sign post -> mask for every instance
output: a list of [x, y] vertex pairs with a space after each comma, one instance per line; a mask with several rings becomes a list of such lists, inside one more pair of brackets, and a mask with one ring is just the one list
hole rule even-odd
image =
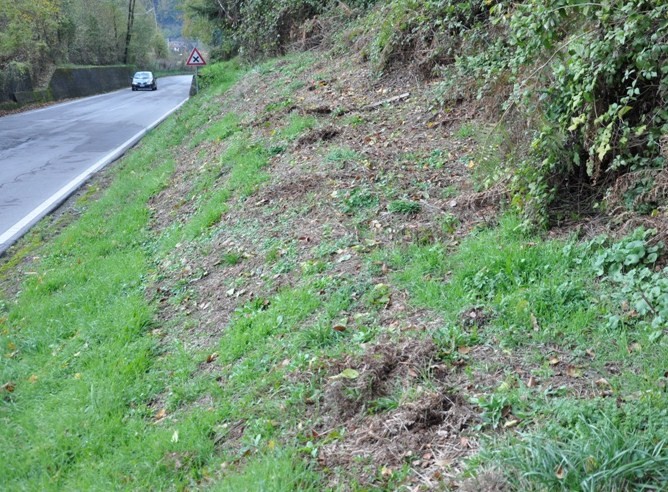
[[203, 66], [207, 64], [204, 59], [200, 53], [197, 48], [193, 48], [193, 49], [188, 58], [186, 64], [188, 66], [193, 66], [196, 68], [195, 79], [195, 94], [199, 93], [198, 92], [198, 70], [199, 66]]

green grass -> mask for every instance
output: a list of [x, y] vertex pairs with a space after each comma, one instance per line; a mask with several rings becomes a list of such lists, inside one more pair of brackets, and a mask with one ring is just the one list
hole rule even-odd
[[278, 131], [278, 137], [289, 141], [293, 140], [302, 134], [306, 130], [313, 128], [317, 121], [315, 117], [309, 116], [291, 115], [286, 125]]
[[190, 141], [190, 147], [194, 148], [201, 144], [204, 141], [209, 141], [220, 142], [228, 138], [240, 130], [240, 118], [236, 115], [232, 113], [227, 113], [223, 118], [210, 125], [196, 137]]
[[[199, 116], [196, 105], [190, 104], [153, 132], [112, 171], [113, 183], [98, 201], [90, 202], [81, 218], [63, 230], [54, 242], [43, 245], [23, 242], [22, 248], [40, 255], [33, 266], [35, 274], [26, 278], [16, 299], [0, 302], [0, 381], [13, 383], [14, 391], [3, 393], [0, 412], [0, 487], [6, 489], [61, 490], [65, 489], [104, 490], [124, 484], [131, 488], [164, 488], [196, 481], [205, 456], [210, 456], [214, 444], [207, 437], [215, 417], [195, 412], [175, 425], [155, 426], [151, 419], [156, 410], [149, 407], [150, 400], [166, 389], [160, 365], [156, 363], [157, 340], [149, 334], [154, 322], [154, 308], [148, 301], [144, 290], [153, 268], [152, 250], [155, 239], [148, 228], [149, 217], [148, 200], [166, 185], [175, 165], [170, 153], [193, 130], [191, 117]], [[198, 466], [171, 467], [164, 465], [166, 457], [180, 452]], [[188, 366], [189, 359], [174, 357], [172, 371], [183, 373]], [[4, 272], [16, 262], [7, 262]], [[173, 438], [178, 429], [181, 437]]]
[[[635, 405], [633, 409], [625, 405], [617, 409], [603, 403], [600, 408], [592, 412], [570, 409], [579, 413], [566, 428], [549, 423], [545, 430], [537, 434], [529, 434], [508, 443], [497, 443], [493, 451], [485, 451], [481, 458], [499, 462], [513, 472], [508, 476], [516, 490], [592, 491], [611, 490], [663, 490], [668, 484], [668, 434], [665, 428], [667, 413], [666, 407], [659, 411], [643, 404]], [[641, 413], [644, 421], [641, 423], [634, 413]], [[639, 432], [638, 423], [643, 428]]]
[[147, 200], [164, 185], [165, 179], [173, 169], [173, 162], [163, 150], [168, 128], [163, 127], [145, 143], [141, 152], [133, 152], [118, 169], [116, 182], [100, 201], [96, 202], [80, 220], [66, 229], [56, 241], [41, 251], [42, 261], [36, 267], [37, 273], [24, 283], [21, 294], [11, 306], [3, 323], [0, 347], [15, 346], [18, 353], [13, 359], [2, 358], [2, 381], [15, 381], [16, 389], [2, 405], [0, 414], [4, 424], [0, 436], [3, 469], [0, 473], [7, 488], [21, 488], [29, 483], [35, 488], [85, 488], [109, 482], [126, 467], [115, 459], [118, 443], [136, 441], [135, 432], [147, 430], [140, 419], [130, 417], [128, 412], [133, 402], [145, 398], [153, 383], [146, 373], [150, 367], [154, 342], [146, 334], [152, 323], [153, 310], [144, 297], [142, 275], [151, 268], [142, 244], [149, 241]]
[[362, 160], [362, 156], [357, 152], [352, 149], [344, 147], [336, 147], [331, 149], [330, 149], [325, 158], [329, 162], [333, 163], [340, 167], [341, 167], [348, 163], [354, 163], [358, 162]]
[[[628, 240], [616, 243], [597, 255], [590, 245], [559, 241], [547, 241], [522, 233], [519, 220], [507, 215], [498, 227], [475, 232], [456, 247], [439, 244], [421, 247], [415, 246], [374, 254], [374, 260], [388, 262], [395, 271], [394, 278], [398, 285], [408, 290], [414, 303], [441, 313], [445, 325], [431, 334], [446, 360], [461, 361], [460, 348], [490, 344], [521, 355], [527, 363], [536, 364], [532, 372], [539, 377], [549, 378], [553, 372], [541, 347], [550, 346], [566, 347], [572, 361], [588, 360], [587, 352], [596, 353], [596, 359], [588, 361], [581, 372], [591, 369], [605, 371], [605, 363], [619, 364], [622, 369], [618, 375], [607, 375], [612, 393], [638, 395], [615, 406], [611, 400], [592, 395], [582, 400], [567, 387], [548, 390], [531, 388], [509, 368], [504, 368], [505, 379], [498, 388], [478, 388], [485, 391], [470, 401], [480, 409], [481, 429], [502, 427], [508, 410], [520, 421], [523, 437], [497, 437], [488, 441], [480, 454], [471, 461], [470, 470], [490, 468], [503, 469], [516, 490], [630, 490], [650, 483], [659, 490], [668, 485], [665, 423], [668, 417], [668, 399], [655, 382], [662, 379], [659, 360], [668, 355], [668, 345], [662, 337], [656, 344], [650, 323], [612, 324], [607, 321], [618, 308], [611, 301], [618, 286], [597, 281], [595, 273], [598, 256], [622, 262], [640, 250], [649, 251]], [[462, 315], [472, 309], [486, 313], [484, 322], [462, 323]], [[490, 369], [470, 359], [473, 371]]]
[[[258, 187], [268, 179], [268, 174], [263, 171], [268, 162], [268, 153], [264, 147], [258, 143], [251, 141], [247, 133], [238, 133], [231, 136], [227, 149], [220, 158], [219, 166], [213, 166], [209, 172], [203, 174], [195, 184], [193, 188], [196, 200], [196, 209], [189, 221], [185, 224], [178, 224], [169, 231], [162, 240], [161, 250], [169, 251], [179, 242], [186, 240], [192, 240], [209, 231], [219, 222], [223, 214], [227, 211], [229, 206], [228, 202], [234, 197], [246, 197], [253, 193]], [[222, 173], [226, 173], [226, 178], [221, 186], [214, 186], [215, 182]]]
[[253, 484], [254, 490], [266, 492], [280, 492], [292, 490], [309, 491], [316, 491], [321, 489], [317, 486], [318, 476], [309, 471], [299, 459], [283, 451], [272, 451], [267, 453], [260, 454], [247, 464], [242, 471], [234, 473], [228, 476], [225, 481], [213, 487], [213, 490], [221, 492], [246, 492], [249, 488], [249, 484]]
[[389, 203], [387, 208], [391, 213], [411, 215], [414, 214], [419, 213], [421, 209], [421, 205], [417, 202], [410, 200], [403, 199], [401, 200], [395, 200]]
[[[622, 241], [549, 240], [523, 232], [520, 219], [512, 215], [501, 216], [497, 225], [474, 228], [466, 238], [454, 237], [465, 225], [453, 214], [443, 214], [435, 225], [447, 239], [388, 244], [368, 223], [393, 213], [392, 221], [411, 223], [422, 206], [396, 187], [397, 174], [390, 169], [373, 182], [355, 182], [331, 195], [334, 224], [325, 224], [310, 257], [292, 228], [317, 206], [315, 192], [291, 207], [275, 202], [253, 216], [235, 215], [271, 177], [272, 158], [319, 123], [317, 118], [282, 113], [270, 138], [243, 126], [239, 115], [221, 112], [221, 95], [240, 78], [242, 67], [236, 62], [202, 69], [202, 91], [111, 170], [112, 183], [103, 194], [93, 190], [76, 203], [78, 218], [63, 219], [63, 230], [50, 242], [48, 223], [42, 223], [18, 247], [14, 256], [0, 266], [1, 278], [10, 284], [23, 264], [30, 270], [17, 289], [0, 298], [0, 385], [11, 384], [0, 390], [0, 490], [212, 489], [217, 490], [322, 490], [333, 477], [352, 490], [365, 490], [369, 482], [344, 470], [321, 470], [318, 465], [319, 445], [347, 437], [337, 428], [323, 440], [314, 438], [314, 402], [320, 402], [327, 382], [327, 363], [359, 357], [380, 337], [389, 345], [412, 336], [431, 339], [438, 350], [437, 366], [472, 382], [457, 389], [479, 418], [466, 430], [482, 442], [482, 450], [469, 459], [467, 473], [500, 468], [514, 490], [629, 490], [644, 487], [667, 488], [668, 399], [665, 392], [668, 343], [661, 327], [665, 282], [655, 265], [663, 249], [650, 243], [651, 233], [643, 230]], [[152, 228], [150, 203], [172, 181], [177, 157], [202, 145], [187, 175], [187, 213], [159, 232]], [[228, 288], [252, 290], [214, 327], [190, 311], [204, 300], [196, 282], [207, 275], [204, 258], [215, 254], [216, 268], [234, 270], [210, 295], [225, 296]], [[368, 416], [400, 410], [424, 392], [443, 388], [428, 370], [416, 377], [417, 386], [400, 381], [381, 396], [363, 403]], [[557, 375], [550, 356], [554, 349], [580, 372], [579, 387], [527, 384], [527, 372], [546, 382]], [[294, 55], [280, 63], [273, 59], [256, 70], [286, 78], [309, 69], [315, 58]], [[408, 462], [388, 478], [373, 469], [380, 490], [397, 490], [411, 474]], [[408, 336], [400, 326], [415, 310], [440, 323]], [[361, 161], [362, 155], [343, 147], [326, 149], [325, 161], [338, 166]], [[448, 157], [439, 149], [431, 153], [404, 156], [440, 169]], [[159, 322], [156, 289], [165, 302], [169, 317]], [[597, 373], [606, 373], [606, 395], [595, 391]], [[335, 262], [354, 259], [362, 266], [348, 273]], [[470, 350], [482, 347], [500, 359], [476, 358]], [[280, 94], [272, 110], [286, 108], [286, 94]], [[455, 187], [443, 188], [442, 197], [456, 197]], [[189, 338], [196, 330], [207, 330], [207, 336]], [[240, 246], [254, 242], [253, 256]], [[234, 245], [216, 250], [223, 238]], [[408, 305], [389, 312], [397, 301]], [[463, 139], [473, 126], [459, 130]], [[380, 200], [392, 199], [384, 211]], [[507, 428], [509, 411], [515, 421]]]
[[[517, 229], [519, 222], [512, 217], [506, 217], [498, 229], [482, 231], [467, 238], [456, 252], [447, 251], [447, 245], [412, 246], [406, 251], [396, 251], [388, 258], [401, 270], [396, 279], [408, 288], [416, 302], [441, 312], [446, 305], [448, 318], [455, 322], [462, 311], [472, 306], [485, 305], [495, 314], [494, 325], [503, 334], [502, 343], [513, 345], [525, 342], [553, 340], [562, 337], [578, 338], [586, 336], [599, 313], [597, 303], [591, 295], [591, 282], [578, 269], [574, 258], [564, 251], [564, 244], [559, 242], [545, 242], [521, 234]], [[534, 334], [532, 317], [536, 319], [542, 329]]]
[[[323, 326], [342, 309], [340, 296], [330, 302], [310, 285], [325, 273], [321, 266], [305, 272], [305, 285], [280, 293], [265, 304], [249, 303], [231, 323], [220, 344], [220, 362], [235, 362], [223, 376], [231, 383], [223, 388], [213, 379], [193, 374], [210, 353], [189, 351], [179, 344], [162, 345], [155, 334], [155, 308], [146, 292], [154, 276], [155, 264], [173, 251], [177, 242], [204, 244], [233, 199], [243, 199], [253, 194], [268, 178], [269, 142], [257, 141], [241, 129], [236, 114], [221, 115], [216, 99], [239, 78], [239, 66], [231, 63], [202, 70], [204, 91], [151, 134], [112, 171], [113, 183], [97, 202], [88, 198], [78, 204], [83, 213], [51, 243], [43, 245], [36, 231], [22, 242], [17, 255], [2, 265], [4, 276], [30, 255], [38, 256], [16, 299], [0, 301], [0, 381], [13, 389], [0, 394], [0, 489], [81, 490], [189, 488], [214, 479], [218, 490], [246, 490], [250, 480], [263, 490], [317, 489], [317, 478], [301, 456], [299, 441], [279, 451], [273, 439], [283, 430], [275, 424], [284, 417], [286, 397], [298, 412], [304, 387], [281, 388], [285, 374], [310, 360], [300, 350], [305, 347], [321, 348], [298, 330], [302, 324]], [[219, 162], [207, 162], [191, 181], [189, 200], [196, 205], [188, 220], [168, 228], [160, 237], [150, 231], [149, 200], [169, 183], [175, 164], [171, 152], [187, 141], [192, 148], [206, 140], [226, 145]], [[214, 438], [225, 423], [241, 418], [250, 419], [237, 451], [217, 452]], [[290, 141], [315, 125], [315, 118], [294, 117], [278, 132], [281, 139]], [[190, 295], [187, 284], [174, 286], [175, 302]], [[227, 459], [231, 464], [225, 480], [220, 480], [220, 464]], [[276, 268], [292, 268], [288, 257], [278, 258]], [[237, 264], [242, 258], [233, 254], [222, 259], [228, 265]], [[212, 409], [198, 403], [203, 397], [218, 402]], [[293, 361], [287, 368], [279, 364], [287, 358]], [[275, 335], [284, 339], [279, 345], [273, 342]], [[174, 320], [188, 326], [189, 319]]]

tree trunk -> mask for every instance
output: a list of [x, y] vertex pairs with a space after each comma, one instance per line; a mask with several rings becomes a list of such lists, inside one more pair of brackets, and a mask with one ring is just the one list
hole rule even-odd
[[134, 19], [134, 13], [136, 0], [129, 0], [128, 15], [127, 30], [126, 37], [124, 54], [123, 63], [128, 65], [129, 47], [131, 40], [131, 35]]

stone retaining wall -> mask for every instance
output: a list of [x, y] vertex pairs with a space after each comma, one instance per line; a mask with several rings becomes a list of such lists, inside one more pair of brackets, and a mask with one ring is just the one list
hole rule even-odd
[[46, 90], [34, 90], [28, 70], [22, 71], [13, 70], [9, 67], [0, 73], [0, 103], [16, 103], [20, 105], [39, 102], [88, 96], [111, 91], [130, 86], [133, 69], [129, 66], [107, 66], [103, 67], [69, 68], [60, 68], [56, 69]]
[[71, 68], [58, 68], [53, 75], [49, 85], [49, 90], [53, 99], [62, 99], [87, 96], [111, 91], [122, 88], [130, 88], [132, 73], [132, 68], [128, 66], [111, 66], [109, 67]]
[[24, 64], [12, 63], [0, 71], [0, 103], [7, 102], [16, 102], [15, 92], [31, 92], [33, 89], [29, 68]]

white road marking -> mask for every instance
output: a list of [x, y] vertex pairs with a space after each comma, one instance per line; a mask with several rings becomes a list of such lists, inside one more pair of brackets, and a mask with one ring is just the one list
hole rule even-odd
[[154, 128], [170, 115], [177, 110], [187, 102], [188, 98], [186, 98], [172, 110], [159, 118], [145, 129], [139, 132], [115, 149], [106, 155], [61, 188], [49, 198], [43, 202], [22, 219], [11, 227], [0, 236], [0, 255], [31, 226], [59, 205], [83, 184], [89, 177], [102, 168], [120, 157], [130, 148], [134, 145], [149, 131]]

